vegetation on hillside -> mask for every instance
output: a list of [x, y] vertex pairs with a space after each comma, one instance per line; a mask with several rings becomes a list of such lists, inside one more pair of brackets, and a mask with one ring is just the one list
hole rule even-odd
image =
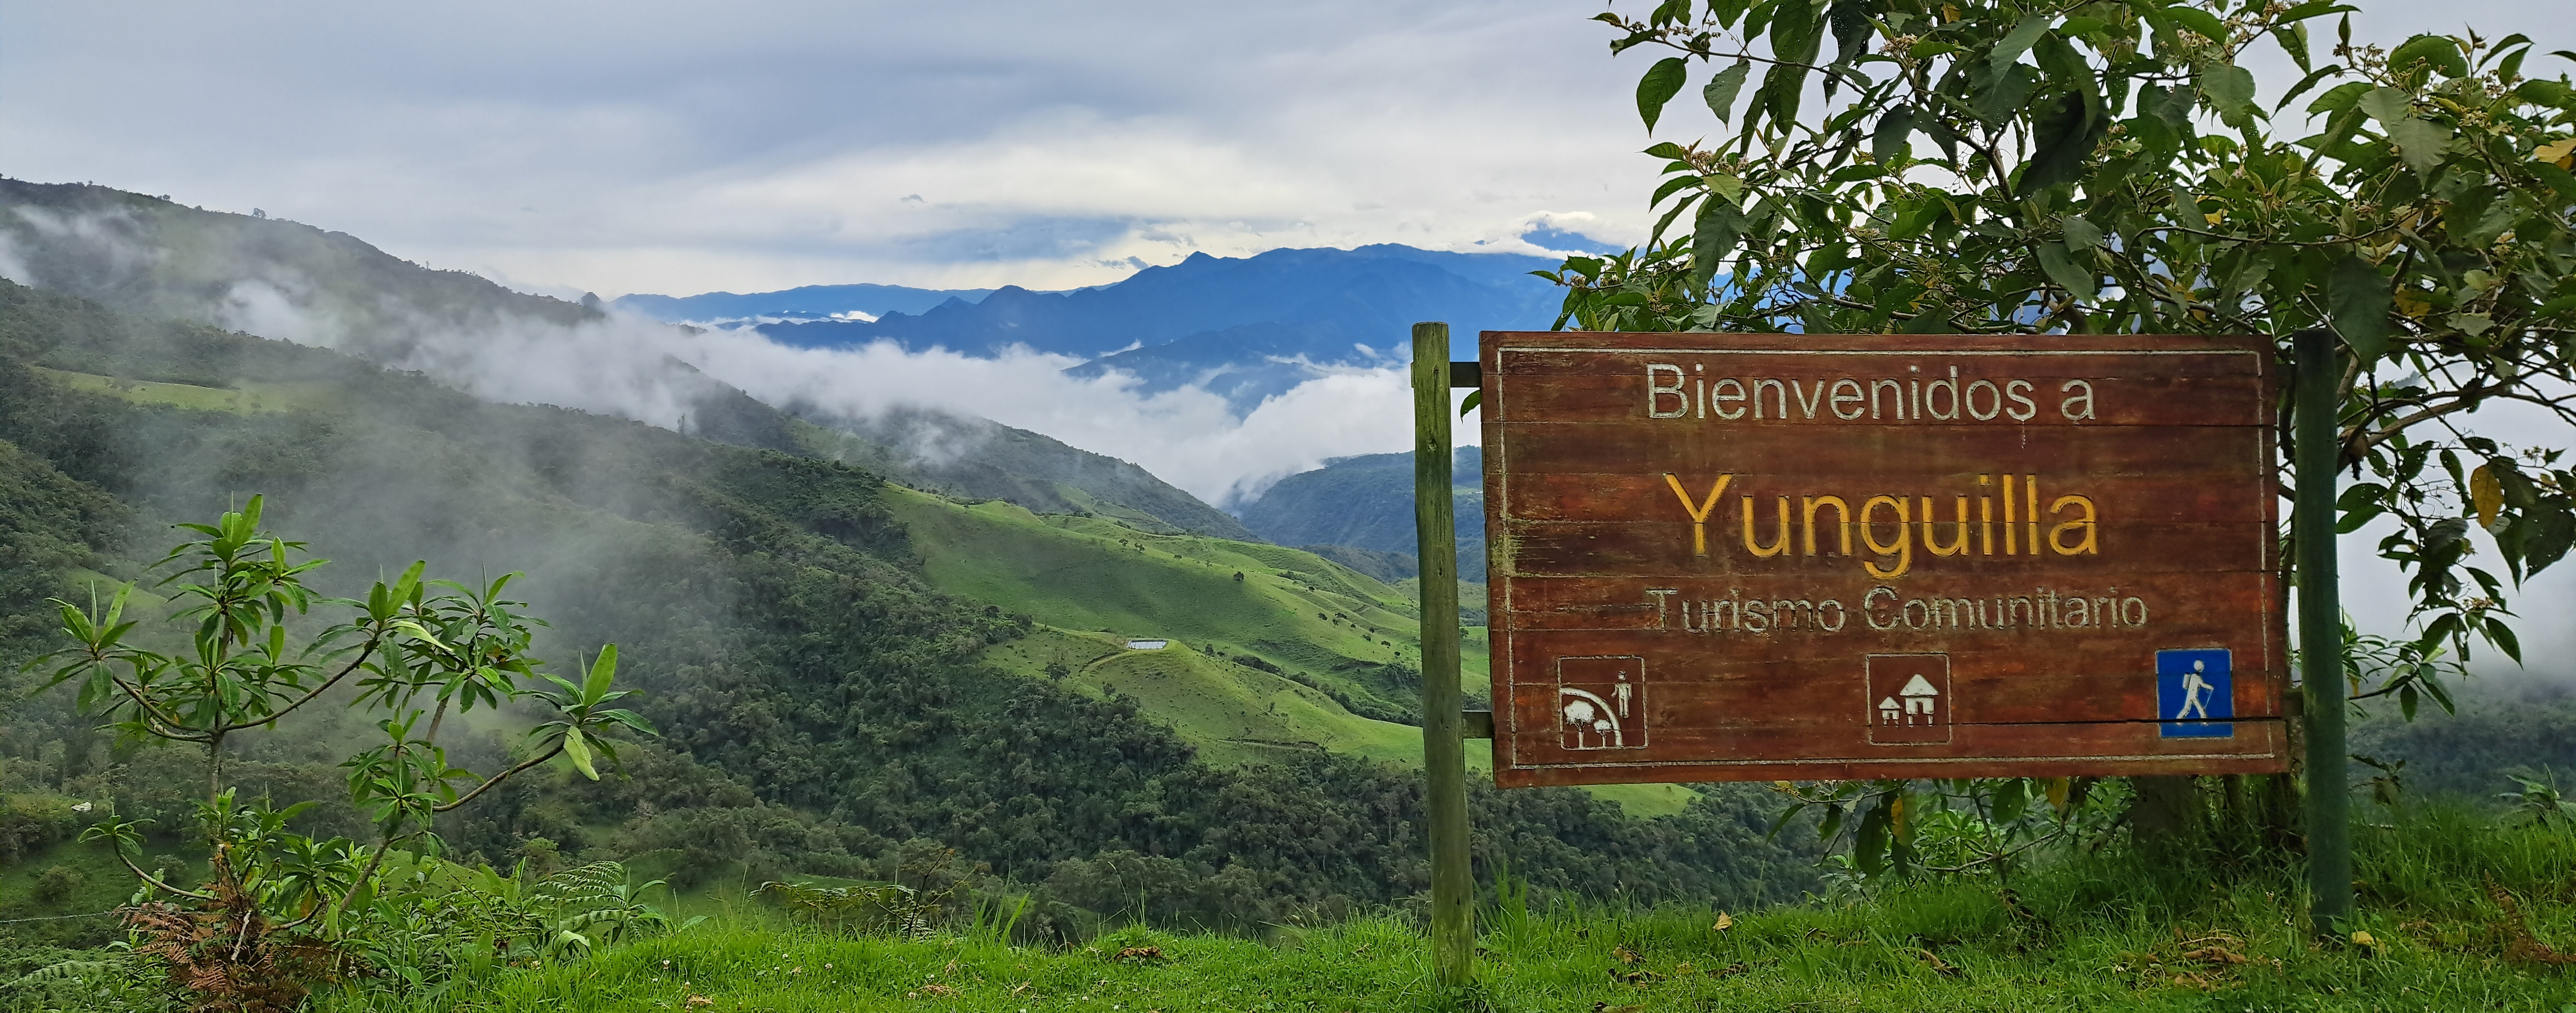
[[[1408, 453], [1360, 455], [1330, 461], [1322, 468], [1288, 476], [1240, 506], [1245, 525], [1261, 536], [1284, 545], [1341, 547], [1399, 557], [1380, 564], [1390, 568], [1379, 579], [1390, 580], [1412, 576], [1418, 547], [1415, 529], [1412, 455]], [[1486, 579], [1482, 449], [1464, 446], [1455, 452], [1453, 500], [1461, 580], [1481, 583]], [[1482, 596], [1461, 603], [1483, 609]]]
[[[619, 677], [644, 691], [633, 706], [666, 735], [619, 749], [626, 770], [575, 791], [570, 770], [544, 766], [436, 822], [449, 861], [544, 869], [614, 859], [689, 891], [798, 875], [882, 879], [926, 856], [975, 876], [985, 892], [1037, 898], [1038, 924], [1074, 937], [1127, 910], [1173, 924], [1253, 930], [1297, 913], [1363, 910], [1419, 891], [1418, 786], [1399, 766], [1298, 748], [1251, 767], [1210, 763], [1125, 688], [1115, 696], [982, 660], [1043, 630], [1024, 610], [941, 592], [942, 536], [914, 538], [899, 515], [928, 508], [960, 517], [976, 512], [889, 487], [863, 470], [558, 409], [491, 405], [321, 350], [114, 314], [72, 297], [0, 285], [0, 525], [12, 596], [0, 601], [0, 665], [12, 683], [0, 716], [0, 790], [9, 800], [0, 884], [51, 882], [44, 891], [0, 889], [0, 919], [92, 914], [127, 899], [132, 883], [102, 848], [68, 839], [107, 814], [176, 830], [203, 800], [203, 768], [179, 751], [122, 744], [73, 713], [66, 689], [36, 695], [21, 662], [60, 647], [44, 597], [77, 601], [142, 575], [166, 522], [267, 495], [266, 523], [335, 562], [315, 575], [322, 595], [352, 595], [422, 559], [467, 577], [526, 571], [511, 590], [551, 621], [530, 650], [566, 659], [619, 643]], [[1547, 894], [1746, 904], [1795, 896], [1814, 881], [1805, 839], [1768, 842], [1760, 792], [1705, 797], [1669, 817], [1645, 821], [1584, 792], [1480, 793], [1476, 802], [1492, 856]], [[1253, 661], [1361, 689], [1399, 655], [1385, 633], [1406, 603], [1379, 584], [1294, 551], [1234, 542], [1246, 562], [1178, 558], [1221, 543], [1167, 540], [1095, 518], [1014, 516], [1026, 533], [1111, 545], [1160, 567], [1263, 566], [1259, 590], [1285, 606], [1357, 594], [1322, 619], [1280, 630], [1280, 649], [1232, 641], [1223, 665], [1268, 676]], [[342, 761], [376, 730], [344, 714], [307, 708], [274, 729], [242, 729], [226, 748], [240, 799], [320, 800], [287, 825], [306, 836], [367, 838], [369, 816], [348, 802]], [[458, 767], [504, 769], [532, 716], [507, 708], [452, 718], [440, 742]], [[136, 863], [181, 888], [211, 872], [185, 836], [151, 831], [135, 844]], [[8, 940], [94, 944], [113, 934], [113, 919], [69, 919], [0, 925]], [[1170, 603], [1139, 602], [1138, 620], [1159, 627]], [[1394, 610], [1355, 626], [1360, 597]], [[213, 392], [184, 403], [145, 382]], [[224, 391], [283, 391], [253, 408]]]
[[[2495, 812], [2439, 805], [2407, 808], [2360, 832], [2356, 872], [2368, 905], [2344, 937], [2319, 941], [2309, 934], [2292, 865], [2231, 856], [2221, 840], [2165, 852], [2110, 842], [2100, 852], [2074, 851], [2001, 880], [1988, 871], [1861, 887], [1847, 880], [1829, 896], [1758, 911], [1678, 905], [1540, 903], [1508, 888], [1480, 903], [1480, 976], [1463, 996], [1434, 987], [1418, 914], [1398, 909], [1356, 918], [1278, 924], [1267, 941], [1124, 926], [1067, 947], [1028, 939], [1028, 908], [947, 905], [929, 884], [889, 898], [912, 918], [813, 919], [771, 899], [778, 891], [724, 898], [709, 921], [589, 956], [478, 963], [397, 994], [357, 986], [316, 997], [321, 1012], [412, 1009], [809, 1011], [912, 1007], [958, 1010], [1629, 1010], [1827, 1008], [1916, 1013], [1951, 1010], [2557, 1010], [2576, 999], [2576, 936], [2567, 932], [2576, 838], [2565, 825], [2499, 824]], [[22, 984], [0, 996], [0, 1010], [84, 1000], [115, 1009], [135, 968], [110, 960], [77, 984], [63, 978]], [[54, 953], [0, 966], [0, 977]]]

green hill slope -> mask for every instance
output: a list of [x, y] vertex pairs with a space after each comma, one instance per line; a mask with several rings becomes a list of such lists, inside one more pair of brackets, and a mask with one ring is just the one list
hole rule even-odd
[[[551, 622], [538, 652], [558, 659], [614, 641], [663, 739], [631, 747], [624, 779], [513, 783], [441, 827], [453, 855], [507, 863], [542, 839], [565, 855], [654, 856], [676, 879], [862, 874], [904, 847], [949, 848], [1004, 875], [1044, 881], [1063, 862], [1129, 852], [1252, 886], [1224, 901], [1230, 918], [1260, 919], [1299, 903], [1381, 903], [1419, 891], [1419, 777], [1366, 757], [1397, 757], [1410, 730], [1326, 706], [1336, 694], [1391, 710], [1414, 698], [1405, 597], [1309, 555], [1253, 543], [1143, 534], [1100, 517], [1040, 517], [1000, 504], [968, 508], [889, 486], [869, 471], [557, 408], [492, 404], [325, 350], [116, 314], [85, 301], [0, 281], [0, 597], [0, 791], [111, 802], [120, 816], [186, 828], [203, 767], [182, 750], [123, 750], [18, 667], [53, 646], [44, 598], [76, 571], [134, 579], [167, 543], [171, 520], [201, 520], [255, 492], [269, 495], [271, 524], [334, 562], [320, 590], [343, 595], [421, 558], [440, 576], [528, 572], [514, 588]], [[1584, 792], [1485, 790], [1472, 799], [1495, 855], [1542, 882], [1585, 895], [1641, 886], [1655, 898], [1779, 897], [1810, 881], [1795, 848], [1760, 841], [1760, 801], [1704, 797], [1670, 819], [1636, 819]], [[358, 732], [315, 719], [238, 743], [245, 791], [327, 801], [305, 816], [322, 832], [365, 833], [334, 767]], [[1182, 647], [1153, 659], [1098, 656], [1062, 685], [1044, 675], [1057, 639], [1093, 635], [1166, 635]], [[462, 765], [489, 770], [508, 763], [509, 741], [478, 730], [448, 746]], [[0, 919], [82, 912], [7, 896]], [[1329, 742], [1337, 752], [1243, 741]]]
[[[934, 587], [1037, 620], [1036, 634], [988, 650], [985, 660], [1005, 669], [1046, 678], [1051, 667], [1082, 693], [1131, 699], [1149, 717], [1168, 724], [1213, 762], [1272, 761], [1298, 750], [1318, 750], [1419, 765], [1419, 619], [1410, 580], [1394, 587], [1303, 550], [1196, 536], [1151, 534], [1098, 517], [1035, 514], [1004, 501], [967, 504], [893, 486], [886, 501], [905, 526]], [[1639, 817], [1683, 811], [1697, 794], [1679, 785], [1615, 785], [1585, 789]], [[1478, 707], [1489, 695], [1487, 645], [1481, 628], [1470, 628], [1462, 644], [1461, 686]], [[1170, 646], [1158, 651], [1128, 650], [1129, 638], [1164, 638]], [[1476, 741], [1467, 748], [1472, 769], [1489, 769], [1490, 754]]]
[[[1345, 547], [1401, 557], [1395, 566], [1409, 571], [1416, 544], [1412, 455], [1408, 452], [1331, 459], [1324, 467], [1285, 477], [1241, 507], [1242, 522], [1260, 537], [1284, 544]], [[1472, 446], [1458, 448], [1453, 455], [1453, 502], [1462, 579], [1480, 582], [1486, 580], [1482, 450]]]
[[[469, 389], [507, 362], [491, 350], [518, 347], [540, 355], [590, 329], [630, 327], [619, 340], [579, 354], [601, 376], [619, 379], [556, 389], [549, 401], [624, 413], [680, 411], [690, 434], [721, 442], [843, 461], [921, 487], [1008, 499], [1055, 512], [1105, 505], [1147, 526], [1233, 537], [1252, 537], [1235, 519], [1135, 465], [983, 419], [923, 410], [892, 411], [873, 418], [839, 418], [804, 409], [815, 426], [705, 375], [691, 365], [628, 340], [666, 325], [608, 318], [596, 306], [511, 291], [469, 272], [434, 270], [394, 257], [353, 236], [289, 221], [210, 211], [106, 187], [0, 179], [0, 238], [19, 279], [146, 319], [210, 323], [341, 351], [371, 362], [425, 370], [441, 384]], [[193, 409], [276, 403], [273, 394], [166, 359], [124, 362], [121, 392]], [[213, 395], [137, 386], [156, 382], [217, 387]]]
[[[1408, 596], [1374, 579], [1298, 549], [1204, 537], [1147, 533], [1107, 519], [1074, 515], [1042, 515], [999, 501], [962, 507], [937, 497], [898, 488], [888, 491], [887, 504], [912, 534], [933, 585], [1063, 629], [1173, 639], [1207, 655], [1246, 660], [1323, 689], [1360, 714], [1377, 719], [1418, 721], [1419, 612]], [[1469, 645], [1461, 681], [1480, 698], [1487, 683], [1481, 642]]]
[[1131, 697], [1150, 718], [1167, 723], [1205, 759], [1215, 763], [1275, 762], [1298, 752], [1331, 751], [1418, 766], [1422, 745], [1419, 727], [1359, 717], [1325, 692], [1281, 676], [1211, 656], [1178, 642], [1159, 650], [1130, 650], [1125, 637], [1040, 626], [1033, 635], [988, 649], [984, 659], [998, 667], [1037, 678], [1052, 678], [1088, 695]]

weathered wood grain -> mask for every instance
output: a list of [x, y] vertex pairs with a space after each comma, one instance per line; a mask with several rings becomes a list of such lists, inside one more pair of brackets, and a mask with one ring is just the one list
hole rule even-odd
[[[2274, 360], [2260, 339], [2042, 336], [1844, 336], [1486, 332], [1482, 341], [1497, 782], [1507, 785], [1790, 778], [2257, 772], [2285, 766], [2286, 643], [2278, 578]], [[1885, 379], [1876, 420], [1849, 396]], [[1746, 400], [1709, 394], [1719, 378], [1734, 378]], [[2219, 663], [2195, 689], [2184, 662]], [[1965, 406], [1952, 399], [1980, 379], [1991, 384]], [[2004, 391], [2022, 394], [2020, 419], [2005, 412]]]

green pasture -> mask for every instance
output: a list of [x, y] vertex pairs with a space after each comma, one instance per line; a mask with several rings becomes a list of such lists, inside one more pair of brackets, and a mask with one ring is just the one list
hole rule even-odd
[[1837, 1010], [1930, 1013], [1953, 1011], [2560, 1011], [2576, 999], [2576, 973], [2561, 969], [2576, 945], [2576, 836], [2564, 827], [2504, 827], [2489, 814], [2434, 806], [2358, 832], [2362, 917], [2325, 941], [2307, 931], [2296, 865], [2228, 858], [2226, 850], [2063, 852], [2006, 880], [1980, 875], [1896, 883], [1756, 912], [1540, 904], [1489, 895], [1481, 911], [1477, 984], [1465, 994], [1443, 994], [1431, 984], [1425, 939], [1411, 914], [1396, 910], [1327, 926], [1273, 925], [1266, 940], [1125, 928], [1065, 948], [1008, 945], [1006, 914], [916, 940], [833, 934], [791, 926], [750, 905], [681, 933], [554, 967], [493, 972], [414, 999], [335, 997], [319, 1009], [829, 1013], [858, 1010], [1015, 1011], [1560, 1011]]
[[107, 394], [140, 404], [168, 405], [187, 409], [244, 413], [279, 412], [302, 409], [335, 410], [344, 407], [343, 386], [329, 382], [242, 382], [233, 387], [210, 387], [181, 383], [150, 381], [33, 367], [35, 371], [77, 391]]
[[[1410, 594], [1299, 549], [1197, 536], [1150, 534], [1100, 516], [1040, 515], [1001, 501], [964, 505], [930, 494], [889, 485], [887, 501], [910, 532], [932, 582], [945, 591], [1032, 616], [1041, 624], [1030, 637], [990, 648], [986, 661], [1040, 679], [1050, 664], [1072, 670], [1065, 681], [1095, 696], [1115, 688], [1219, 764], [1274, 759], [1284, 750], [1315, 748], [1419, 765], [1421, 752], [1419, 728], [1355, 714], [1322, 691], [1230, 659], [1250, 656], [1338, 690], [1404, 706], [1419, 706], [1415, 692], [1367, 683], [1359, 675], [1391, 660], [1419, 667], [1418, 610]], [[1695, 795], [1677, 785], [1618, 785], [1592, 789], [1636, 816], [1678, 813]], [[1472, 698], [1483, 700], [1488, 688], [1484, 629], [1474, 626], [1465, 638], [1461, 682]], [[1470, 766], [1490, 770], [1489, 755], [1482, 740], [1468, 744]], [[1165, 638], [1171, 645], [1162, 651], [1130, 651], [1130, 638]]]

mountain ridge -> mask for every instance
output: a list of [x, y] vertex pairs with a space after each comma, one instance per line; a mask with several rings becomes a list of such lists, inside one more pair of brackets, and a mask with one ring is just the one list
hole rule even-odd
[[[381, 366], [426, 372], [452, 388], [478, 394], [476, 377], [516, 365], [509, 358], [547, 350], [584, 374], [559, 377], [549, 396], [524, 400], [632, 416], [628, 399], [664, 406], [671, 414], [644, 421], [685, 427], [691, 435], [772, 451], [859, 461], [908, 483], [959, 494], [1009, 498], [1035, 509], [1074, 513], [1105, 503], [1140, 523], [1231, 538], [1253, 538], [1231, 517], [1129, 462], [1075, 448], [1046, 435], [946, 412], [914, 410], [905, 430], [764, 402], [669, 355], [601, 359], [618, 347], [614, 335], [585, 331], [610, 323], [606, 313], [581, 303], [512, 291], [469, 272], [430, 269], [393, 256], [355, 237], [285, 220], [207, 211], [107, 187], [0, 179], [0, 275], [148, 318], [192, 321], [302, 344], [332, 348]], [[843, 429], [847, 439], [817, 441], [795, 428], [799, 421]], [[945, 438], [946, 456], [920, 453], [918, 435], [931, 430]], [[983, 460], [968, 460], [979, 444], [994, 448]]]

